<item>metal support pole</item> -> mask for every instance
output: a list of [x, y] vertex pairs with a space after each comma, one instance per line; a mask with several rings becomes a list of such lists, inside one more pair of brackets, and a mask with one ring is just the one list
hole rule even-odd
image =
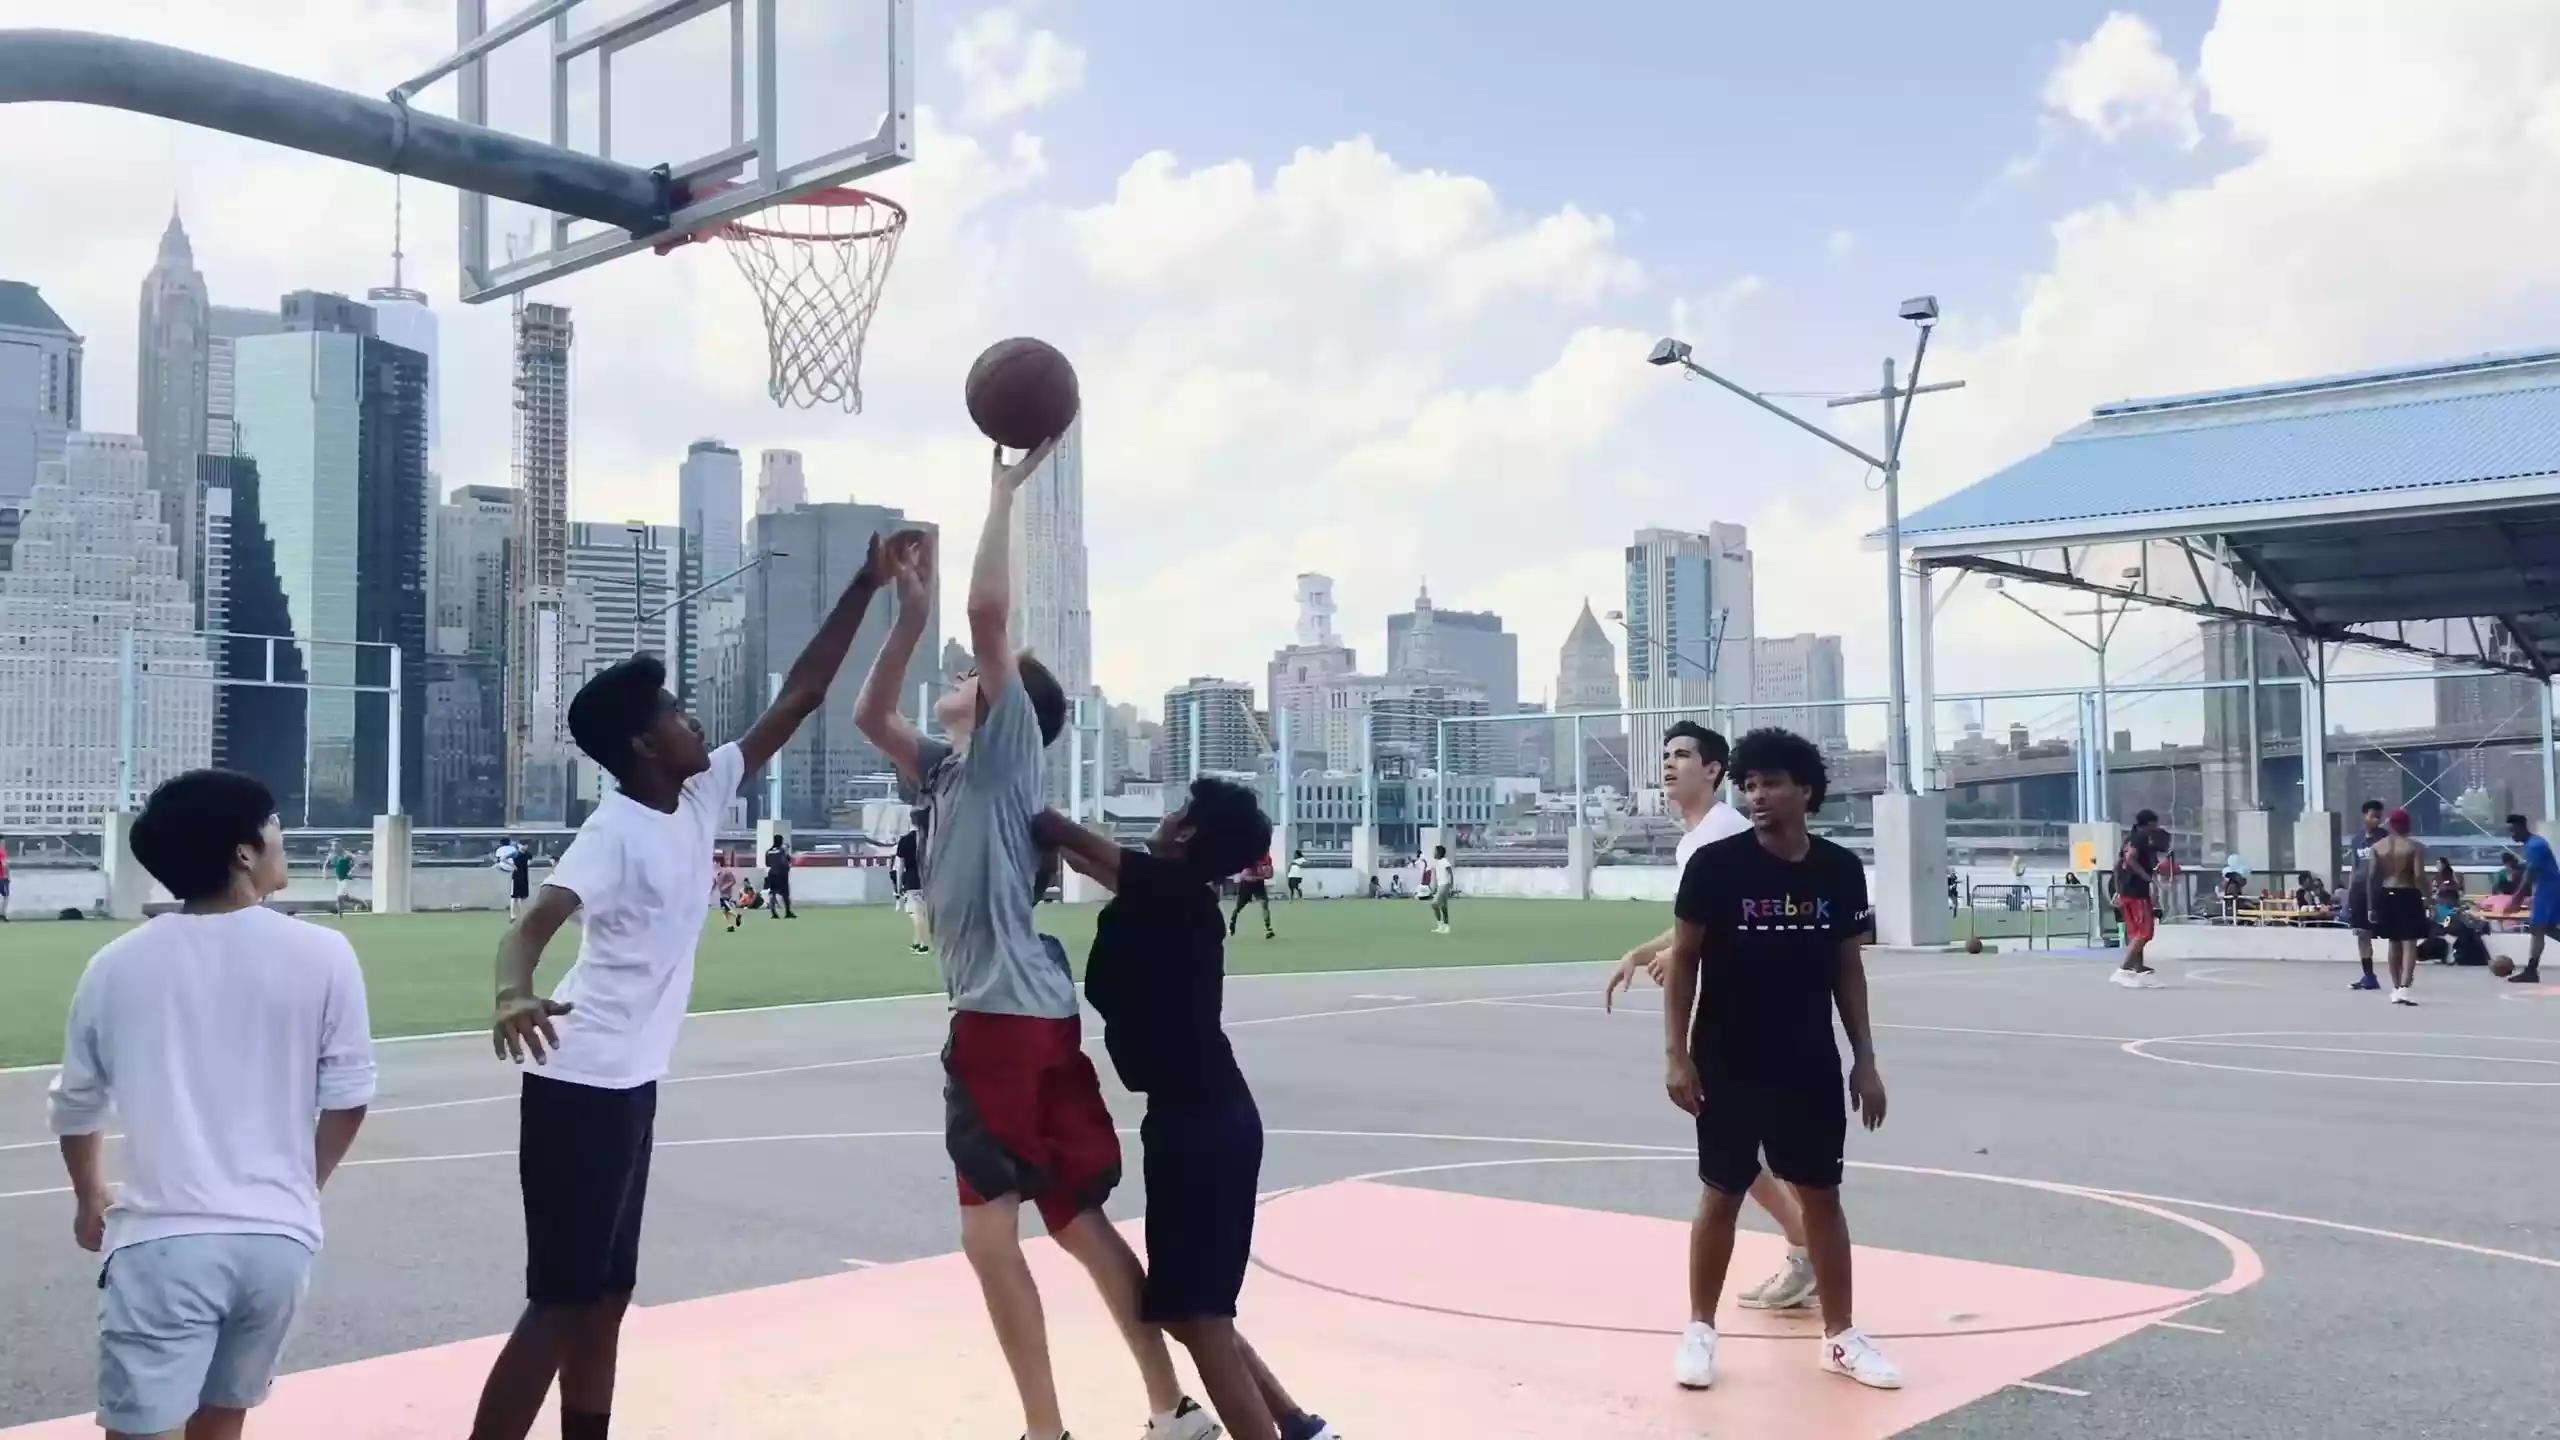
[[122, 633], [119, 655], [118, 684], [118, 753], [114, 810], [128, 812], [135, 810], [135, 761], [138, 691], [136, 667], [136, 639], [134, 631], [129, 628]]
[[403, 653], [395, 643], [389, 650], [387, 765], [387, 784], [388, 794], [385, 814], [396, 816], [402, 814], [403, 774]]
[[666, 174], [464, 123], [437, 114], [168, 46], [127, 38], [58, 30], [0, 29], [0, 103], [42, 101], [95, 105], [147, 114], [387, 171], [609, 224], [642, 237], [664, 231], [677, 202], [676, 185]]
[[1202, 704], [1197, 698], [1188, 701], [1187, 718], [1188, 780], [1197, 781], [1201, 775], [1202, 753]]
[[1934, 601], [1932, 577], [1925, 571], [1911, 576], [1917, 620], [1915, 643], [1917, 680], [1916, 755], [1916, 788], [1924, 793], [1941, 789], [1935, 722], [1936, 708], [1934, 677]]
[[2113, 818], [2109, 757], [2112, 744], [2111, 719], [2108, 705], [2106, 656], [2109, 634], [2103, 601], [2096, 609], [2095, 623], [2097, 642], [2094, 648], [2097, 687], [2094, 696], [2094, 718], [2098, 734], [2095, 750], [2094, 783], [2096, 787], [2095, 805], [2091, 820], [2110, 823]]
[[1080, 697], [1070, 701], [1070, 774], [1068, 819], [1081, 825], [1085, 819], [1086, 701]]
[[2248, 770], [2246, 792], [2248, 806], [2253, 810], [2263, 809], [2262, 786], [2262, 730], [2260, 698], [2259, 648], [2260, 636], [2256, 627], [2244, 625], [2237, 628], [2247, 648], [2245, 705], [2247, 726], [2246, 755]]
[[1449, 752], [1449, 728], [1445, 720], [1435, 721], [1436, 766], [1433, 825], [1440, 833], [1439, 843], [1445, 846], [1453, 843], [1452, 837], [1447, 833]]
[[1277, 814], [1278, 828], [1289, 837], [1291, 845], [1295, 846], [1292, 753], [1294, 742], [1291, 710], [1284, 707], [1278, 709], [1274, 717], [1276, 746]]
[[2304, 683], [2301, 749], [2305, 813], [2317, 813], [2328, 810], [2325, 744], [2326, 732], [2326, 674], [2327, 666], [2325, 642], [2314, 640], [2308, 645], [2309, 675]]
[[2540, 762], [2543, 804], [2541, 819], [2547, 828], [2560, 815], [2560, 773], [2555, 772], [2555, 742], [2551, 682], [2547, 679], [2543, 682], [2540, 700]]
[[[765, 818], [778, 826], [783, 820], [781, 761], [781, 751], [777, 750], [769, 760], [766, 769], [767, 813]], [[768, 706], [778, 702], [782, 679], [778, 672], [768, 672]]]
[[1359, 740], [1361, 755], [1361, 824], [1363, 829], [1373, 831], [1376, 823], [1376, 794], [1372, 714], [1364, 710], [1360, 717]]
[[1885, 509], [1885, 558], [1888, 587], [1888, 678], [1887, 791], [1894, 793], [1911, 793], [1905, 700], [1904, 591], [1898, 486], [1899, 466], [1894, 361], [1888, 356], [1883, 363], [1880, 397], [1884, 416], [1886, 461], [1883, 482]]
[[1585, 743], [1582, 715], [1576, 713], [1571, 718], [1571, 755], [1574, 801], [1573, 824], [1578, 827], [1584, 823], [1587, 803], [1587, 785]]

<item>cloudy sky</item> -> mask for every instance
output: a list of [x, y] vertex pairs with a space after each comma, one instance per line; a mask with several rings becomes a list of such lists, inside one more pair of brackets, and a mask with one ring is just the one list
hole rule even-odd
[[[1910, 504], [1948, 492], [2033, 449], [2102, 401], [2560, 340], [2560, 8], [2546, 0], [2166, 0], [2127, 12], [2084, 0], [1986, 0], [1961, 6], [1671, 4], [1608, 0], [1575, 13], [1523, 0], [917, 2], [920, 159], [876, 181], [916, 216], [870, 340], [866, 414], [777, 412], [764, 397], [762, 329], [739, 277], [717, 250], [630, 259], [543, 290], [578, 321], [574, 512], [584, 519], [673, 518], [676, 465], [692, 438], [806, 450], [812, 498], [888, 502], [966, 534], [983, 514], [984, 454], [959, 405], [966, 361], [992, 338], [1036, 332], [1072, 353], [1085, 380], [1096, 665], [1106, 690], [1142, 703], [1193, 672], [1253, 677], [1290, 628], [1293, 574], [1327, 571], [1364, 661], [1383, 662], [1383, 618], [1426, 580], [1442, 605], [1499, 609], [1522, 638], [1524, 689], [1536, 698], [1579, 601], [1621, 602], [1620, 548], [1639, 525], [1748, 524], [1758, 556], [1760, 631], [1843, 633], [1853, 694], [1882, 691], [1881, 563], [1858, 545], [1882, 509], [1857, 467], [1729, 397], [1641, 363], [1655, 336], [1680, 333], [1707, 363], [1767, 390], [1852, 390], [1910, 344], [1896, 301], [1934, 291], [1948, 312], [1928, 371], [1971, 388], [1923, 402], [1908, 451]], [[131, 423], [135, 290], [174, 200], [218, 302], [262, 305], [295, 286], [357, 291], [390, 278], [392, 182], [376, 173], [113, 111], [0, 108], [0, 276], [33, 281], [89, 340], [92, 425]], [[451, 48], [452, 9], [440, 0], [89, 0], [78, 21], [376, 94]], [[506, 307], [455, 304], [452, 195], [407, 186], [409, 272], [443, 316], [443, 482], [504, 481], [508, 462]], [[869, 4], [786, 3], [786, 128], [809, 149], [870, 130], [880, 33]], [[2085, 680], [2089, 657], [1998, 599], [1965, 592], [1941, 612], [1942, 689]], [[635, 159], [718, 97], [621, 83], [615, 153]], [[2116, 673], [2171, 654], [2192, 625], [2130, 622]], [[63, 24], [58, 3], [0, 0], [0, 25]], [[1875, 410], [1838, 412], [1872, 446]]]

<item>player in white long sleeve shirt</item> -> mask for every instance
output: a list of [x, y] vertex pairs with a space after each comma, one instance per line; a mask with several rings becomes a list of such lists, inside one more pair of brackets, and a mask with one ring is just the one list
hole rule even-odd
[[[108, 943], [92, 960], [75, 992], [48, 1110], [75, 1191], [75, 1240], [103, 1254], [99, 1423], [116, 1437], [232, 1437], [269, 1389], [322, 1239], [320, 1190], [351, 1144], [375, 1089], [363, 975], [344, 936], [261, 907], [287, 881], [282, 836], [267, 787], [244, 774], [195, 770], [157, 788], [130, 833], [135, 856], [183, 905]], [[110, 1190], [102, 1148], [111, 1118], [123, 1124], [122, 1193]]]

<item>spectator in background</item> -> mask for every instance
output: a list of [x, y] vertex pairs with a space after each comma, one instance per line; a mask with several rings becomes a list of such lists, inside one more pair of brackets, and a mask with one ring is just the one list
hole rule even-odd
[[763, 855], [768, 915], [775, 919], [796, 918], [791, 899], [792, 854], [786, 838], [778, 832]]

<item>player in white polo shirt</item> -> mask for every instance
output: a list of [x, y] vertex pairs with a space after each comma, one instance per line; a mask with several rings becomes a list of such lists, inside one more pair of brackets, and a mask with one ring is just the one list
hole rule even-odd
[[[499, 949], [494, 1039], [499, 1057], [544, 1067], [525, 1072], [521, 1099], [519, 1173], [527, 1235], [526, 1308], [486, 1380], [471, 1433], [474, 1440], [524, 1440], [557, 1376], [562, 1440], [607, 1440], [619, 1330], [635, 1286], [659, 1078], [667, 1071], [689, 999], [720, 819], [744, 776], [762, 767], [824, 701], [872, 599], [887, 581], [886, 549], [928, 543], [919, 531], [886, 540], [874, 535], [866, 561], [790, 669], [771, 708], [739, 740], [708, 750], [699, 726], [666, 689], [664, 663], [639, 654], [589, 679], [567, 710], [572, 737], [615, 781]], [[533, 979], [543, 948], [573, 915], [583, 928], [578, 959], [549, 998], [535, 992]]]
[[[1693, 857], [1708, 844], [1751, 829], [1750, 821], [1720, 797], [1730, 751], [1723, 736], [1691, 720], [1674, 723], [1664, 734], [1661, 758], [1666, 805], [1680, 818], [1684, 832], [1676, 850], [1676, 866], [1684, 875]], [[1793, 1309], [1811, 1306], [1817, 1297], [1800, 1210], [1784, 1183], [1763, 1169], [1748, 1192], [1779, 1224], [1789, 1244], [1786, 1260], [1779, 1271], [1737, 1298], [1746, 1309]], [[1642, 972], [1658, 986], [1662, 985], [1674, 932], [1668, 931], [1626, 953], [1604, 989], [1604, 1008]]]

